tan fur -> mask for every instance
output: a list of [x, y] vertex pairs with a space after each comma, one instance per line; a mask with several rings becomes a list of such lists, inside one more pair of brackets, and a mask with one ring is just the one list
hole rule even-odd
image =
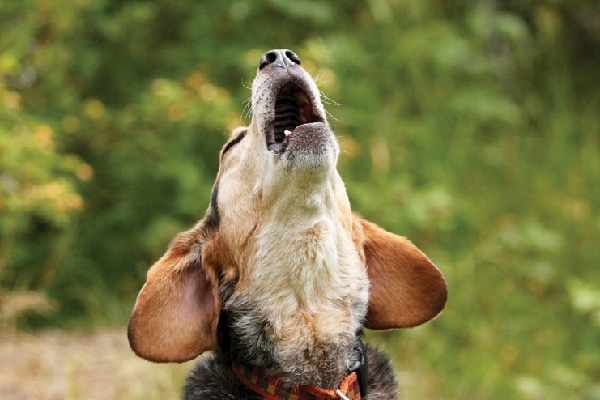
[[407, 239], [385, 231], [374, 224], [360, 218], [363, 230], [364, 240], [364, 249], [369, 279], [372, 283], [369, 298], [369, 306], [365, 324], [370, 329], [387, 329], [420, 325], [436, 316], [445, 304], [447, 296], [445, 282], [442, 276], [431, 261]]
[[[430, 320], [443, 309], [446, 299], [446, 284], [440, 272], [427, 257], [405, 238], [392, 234], [353, 214], [343, 183], [336, 169], [338, 146], [325, 121], [325, 113], [312, 78], [298, 65], [284, 68], [263, 68], [253, 83], [253, 119], [249, 127], [235, 129], [232, 140], [247, 129], [244, 139], [223, 151], [215, 188], [218, 192], [217, 201], [207, 210], [207, 216], [192, 229], [177, 236], [163, 257], [152, 266], [133, 310], [129, 328], [131, 348], [140, 356], [153, 361], [185, 361], [217, 346], [216, 330], [221, 309], [251, 302], [253, 313], [267, 321], [264, 340], [273, 348], [272, 356], [285, 373], [288, 369], [307, 370], [321, 351], [342, 338], [349, 343], [363, 324], [372, 329], [384, 329], [414, 326]], [[276, 154], [266, 149], [265, 140], [278, 91], [289, 80], [298, 83], [308, 98], [315, 121], [298, 126], [290, 137], [291, 154]], [[310, 134], [318, 139], [318, 145], [300, 145]], [[227, 287], [233, 288], [224, 301], [220, 291]]]
[[220, 299], [217, 293], [215, 266], [209, 264], [207, 259], [202, 259], [201, 253], [217, 254], [208, 251], [211, 247], [203, 236], [203, 224], [199, 223], [199, 229], [181, 233], [174, 239], [165, 255], [150, 268], [147, 275], [147, 282], [140, 292], [131, 317], [128, 334], [132, 347], [139, 356], [159, 362], [177, 361], [194, 358], [199, 354], [216, 346], [216, 326], [221, 305]]

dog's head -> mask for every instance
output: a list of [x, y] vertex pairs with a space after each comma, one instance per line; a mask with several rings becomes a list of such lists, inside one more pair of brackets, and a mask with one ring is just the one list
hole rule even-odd
[[[268, 298], [274, 285], [289, 286], [284, 280], [297, 279], [296, 286], [307, 284], [302, 279], [320, 281], [336, 276], [348, 280], [337, 283], [352, 288], [356, 279], [356, 306], [349, 312], [356, 321], [372, 329], [389, 329], [415, 326], [432, 319], [444, 308], [447, 294], [444, 278], [431, 261], [408, 240], [388, 232], [352, 213], [343, 183], [337, 172], [338, 144], [328, 124], [317, 87], [294, 53], [288, 50], [273, 50], [263, 55], [252, 89], [252, 121], [250, 126], [235, 129], [220, 153], [220, 167], [206, 215], [193, 229], [177, 235], [162, 258], [151, 267], [132, 314], [128, 330], [131, 347], [141, 357], [154, 361], [185, 361], [217, 346], [217, 326], [224, 298], [251, 294]], [[301, 270], [316, 263], [316, 258], [323, 268], [319, 273]], [[295, 298], [307, 302], [308, 295], [294, 293]], [[270, 280], [259, 283], [266, 288], [258, 290], [256, 281], [264, 278]], [[367, 303], [368, 286], [368, 306], [365, 316], [363, 303]], [[318, 252], [336, 253], [321, 257]]]

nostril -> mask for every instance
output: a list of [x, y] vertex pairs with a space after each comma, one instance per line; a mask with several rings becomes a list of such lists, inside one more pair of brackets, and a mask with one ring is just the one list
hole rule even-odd
[[273, 63], [277, 60], [278, 56], [277, 50], [276, 52], [274, 49], [263, 54], [260, 60], [259, 69], [261, 69], [268, 65]]
[[289, 50], [288, 49], [285, 53], [285, 54], [289, 60], [298, 65], [300, 65], [301, 62], [299, 57], [293, 52]]
[[279, 49], [275, 49], [267, 52], [262, 55], [260, 60], [259, 69], [260, 70], [269, 65], [286, 68], [295, 64], [300, 66], [300, 60], [298, 56], [293, 52], [289, 50]]

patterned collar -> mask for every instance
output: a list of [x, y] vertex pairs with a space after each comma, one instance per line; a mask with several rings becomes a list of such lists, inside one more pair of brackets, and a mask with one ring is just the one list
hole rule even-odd
[[251, 368], [238, 364], [232, 363], [233, 373], [250, 389], [268, 400], [361, 400], [359, 381], [356, 372], [352, 372], [343, 379], [338, 389], [325, 389], [309, 385], [304, 385], [297, 388], [287, 388], [280, 379], [278, 375], [267, 377], [265, 369], [258, 367]]

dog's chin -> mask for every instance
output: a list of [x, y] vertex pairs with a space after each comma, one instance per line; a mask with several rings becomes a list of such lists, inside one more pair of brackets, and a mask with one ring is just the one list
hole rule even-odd
[[313, 122], [300, 125], [288, 134], [285, 139], [285, 148], [278, 155], [280, 160], [287, 166], [299, 171], [306, 170], [309, 172], [316, 172], [320, 170], [329, 170], [334, 168], [337, 163], [338, 149], [338, 144], [328, 124], [321, 122]]

